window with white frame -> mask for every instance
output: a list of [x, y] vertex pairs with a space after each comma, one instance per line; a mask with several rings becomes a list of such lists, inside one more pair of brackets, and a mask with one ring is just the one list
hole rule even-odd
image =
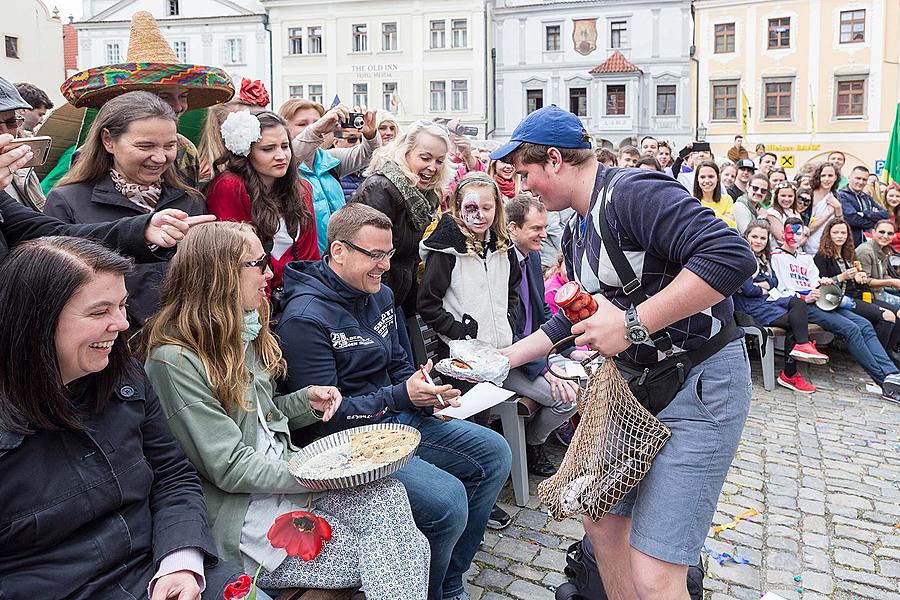
[[397, 107], [397, 82], [382, 82], [382, 105], [385, 111], [395, 111]]
[[293, 99], [294, 98], [304, 98], [304, 85], [289, 85], [289, 97]]
[[790, 120], [792, 112], [792, 104], [793, 80], [768, 80], [764, 82], [764, 120]]
[[179, 7], [179, 0], [168, 0], [167, 5], [167, 16], [178, 16], [180, 12]]
[[353, 40], [353, 52], [368, 52], [367, 37], [367, 24], [355, 24], [352, 26]]
[[430, 48], [436, 49], [446, 48], [446, 22], [443, 20], [432, 20], [430, 23]]
[[737, 121], [738, 91], [739, 82], [735, 81], [717, 81], [712, 84], [712, 111], [711, 120], [716, 121]]
[[676, 115], [676, 85], [672, 84], [656, 85], [656, 116], [672, 116]]
[[323, 104], [323, 96], [324, 98], [323, 85], [321, 84], [310, 84], [308, 87], [308, 93], [309, 91], [308, 99], [312, 102]]
[[[121, 63], [121, 48], [118, 42], [106, 43], [106, 56], [107, 64], [114, 64]], [[7, 56], [9, 56], [9, 44], [7, 41]]]
[[397, 22], [389, 22], [387, 23], [382, 23], [382, 51], [394, 51], [398, 49], [397, 30]]
[[628, 21], [622, 19], [610, 21], [610, 48], [614, 49], [629, 48], [628, 25]]
[[433, 112], [446, 111], [446, 81], [431, 81], [429, 86], [430, 92], [430, 111]]
[[323, 52], [322, 37], [322, 26], [312, 26], [307, 28], [307, 54], [320, 54]]
[[453, 19], [451, 22], [452, 46], [454, 48], [464, 48], [468, 47], [467, 32], [468, 31], [466, 19]]
[[19, 53], [19, 38], [14, 36], [9, 36], [5, 36], [5, 53], [7, 58], [11, 58], [16, 59], [20, 58]]
[[561, 48], [561, 25], [557, 24], [545, 26], [545, 51], [559, 51]]
[[368, 83], [353, 83], [353, 105], [361, 108], [368, 105]]
[[177, 59], [181, 63], [188, 63], [188, 50], [187, 41], [179, 40], [172, 42], [172, 47]]
[[606, 85], [606, 115], [611, 116], [615, 116], [626, 115], [626, 86], [623, 84], [619, 85]]
[[526, 112], [529, 114], [543, 107], [543, 89], [528, 89], [526, 92]]
[[569, 111], [580, 117], [587, 117], [587, 87], [574, 87], [569, 89]]
[[867, 78], [862, 75], [857, 76], [847, 76], [837, 78], [835, 82], [835, 116], [843, 118], [860, 117], [865, 117], [865, 102]]
[[468, 111], [468, 80], [451, 80], [451, 90], [452, 94], [451, 99], [451, 109], [454, 111]]
[[240, 38], [230, 38], [226, 40], [225, 50], [226, 48], [225, 59], [226, 64], [244, 64], [244, 59], [243, 40]]
[[289, 54], [298, 55], [303, 53], [303, 30], [302, 26], [297, 28], [288, 28], [289, 40]]

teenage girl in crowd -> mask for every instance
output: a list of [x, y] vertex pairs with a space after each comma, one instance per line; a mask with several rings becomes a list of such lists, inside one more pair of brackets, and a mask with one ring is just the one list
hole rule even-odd
[[702, 205], [713, 209], [716, 215], [727, 223], [730, 227], [735, 228], [736, 224], [734, 217], [733, 200], [729, 195], [722, 193], [718, 165], [713, 161], [707, 160], [700, 163], [696, 170], [693, 188], [693, 196], [699, 200]]
[[[784, 223], [789, 218], [801, 218], [796, 209], [797, 201], [797, 189], [790, 183], [786, 181], [772, 186], [772, 204], [766, 213], [772, 235], [772, 249], [776, 248], [783, 241]], [[802, 245], [806, 243], [808, 236], [808, 228], [804, 227], [797, 242]]]
[[498, 187], [504, 203], [513, 198], [520, 190], [520, 176], [516, 173], [512, 165], [501, 160], [494, 160], [489, 163], [488, 172], [493, 178]]
[[812, 195], [812, 204], [809, 225], [809, 236], [804, 246], [806, 252], [813, 255], [817, 253], [824, 227], [831, 219], [843, 216], [841, 204], [836, 196], [840, 177], [839, 171], [828, 161], [819, 165], [814, 171], [811, 179]]
[[[892, 220], [900, 233], [900, 220], [898, 217], [900, 215], [900, 187], [896, 183], [892, 183], [885, 191], [884, 195], [885, 207], [888, 211], [890, 220]], [[900, 234], [898, 232], [892, 241], [892, 246], [895, 251], [900, 252]]]
[[856, 257], [848, 223], [842, 218], [837, 218], [826, 225], [818, 253], [814, 256], [814, 261], [819, 270], [820, 277], [830, 278], [834, 284], [840, 287], [846, 296], [856, 300], [853, 312], [866, 318], [874, 326], [883, 347], [891, 354], [900, 340], [900, 331], [894, 311], [886, 307], [879, 307], [876, 300], [871, 303], [862, 301], [862, 290], [868, 291], [869, 278], [866, 272], [855, 267]]
[[508, 238], [505, 214], [499, 191], [492, 177], [483, 172], [474, 171], [463, 176], [451, 197], [451, 213], [445, 213], [432, 233], [419, 244], [425, 267], [418, 293], [418, 310], [423, 320], [437, 332], [439, 337], [437, 356], [443, 358], [449, 356], [449, 341], [469, 338], [481, 340], [496, 348], [504, 348], [513, 342], [512, 324], [518, 303], [518, 291], [521, 275], [514, 249]]
[[567, 275], [563, 252], [558, 252], [555, 264], [548, 269], [545, 275], [545, 294], [544, 298], [553, 315], [559, 312], [560, 308], [555, 301], [555, 294], [569, 279]]
[[272, 289], [278, 289], [282, 283], [282, 272], [284, 265], [293, 260], [319, 260], [320, 256], [317, 243], [316, 225], [312, 201], [312, 191], [308, 183], [300, 178], [298, 164], [292, 151], [287, 124], [282, 117], [266, 110], [255, 115], [260, 124], [260, 139], [252, 144], [246, 155], [226, 148], [224, 153], [214, 164], [215, 177], [207, 189], [207, 203], [209, 211], [223, 221], [234, 221], [251, 223], [262, 241], [274, 276], [271, 282]]
[[743, 234], [748, 242], [757, 259], [757, 273], [747, 280], [733, 297], [736, 310], [748, 314], [765, 327], [778, 327], [786, 330], [784, 367], [777, 380], [778, 384], [801, 393], [813, 393], [816, 388], [802, 377], [796, 366], [796, 360], [821, 364], [827, 361], [828, 357], [817, 350], [814, 342], [810, 341], [808, 330], [808, 312], [806, 302], [797, 296], [781, 297], [773, 301], [769, 300], [770, 291], [779, 286], [772, 272], [770, 261], [769, 224], [761, 219], [751, 222]]

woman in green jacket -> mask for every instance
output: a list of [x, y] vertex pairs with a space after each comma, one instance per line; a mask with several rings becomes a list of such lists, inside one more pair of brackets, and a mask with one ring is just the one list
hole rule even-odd
[[[368, 599], [415, 600], [426, 598], [430, 549], [425, 538], [415, 527], [405, 489], [399, 481], [389, 478], [355, 488], [316, 494], [300, 485], [288, 470], [286, 459], [297, 450], [290, 442], [290, 431], [332, 417], [342, 398], [335, 387], [313, 386], [282, 396], [276, 393], [274, 381], [286, 368], [278, 344], [269, 329], [265, 288], [272, 276], [262, 245], [249, 224], [218, 222], [199, 227], [181, 243], [162, 288], [162, 308], [148, 327], [146, 371], [158, 394], [170, 427], [201, 476], [214, 538], [223, 556], [253, 572], [262, 565], [258, 582], [263, 589], [310, 587], [336, 589], [362, 585]], [[266, 535], [278, 515], [304, 510], [328, 521], [333, 535], [318, 554], [308, 561], [272, 545]]]

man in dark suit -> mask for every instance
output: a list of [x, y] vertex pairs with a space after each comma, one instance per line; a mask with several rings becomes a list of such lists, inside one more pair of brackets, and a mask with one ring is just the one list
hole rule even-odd
[[[544, 298], [544, 283], [539, 250], [542, 242], [546, 238], [547, 214], [545, 207], [536, 197], [520, 194], [508, 202], [505, 208], [509, 225], [510, 236], [514, 243], [522, 275], [517, 318], [513, 333], [516, 341], [533, 333], [552, 316]], [[557, 378], [547, 371], [543, 359], [538, 359], [511, 370], [503, 387], [530, 398], [542, 406], [526, 425], [526, 452], [529, 471], [535, 475], [548, 476], [556, 472], [556, 468], [545, 455], [544, 444], [550, 433], [576, 413], [576, 388], [571, 381]]]

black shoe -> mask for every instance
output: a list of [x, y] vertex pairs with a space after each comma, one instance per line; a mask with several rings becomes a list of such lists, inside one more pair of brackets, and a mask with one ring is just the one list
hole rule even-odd
[[494, 505], [489, 517], [487, 524], [488, 528], [496, 530], [503, 529], [510, 525], [512, 519], [510, 515], [497, 505]]
[[539, 476], [548, 477], [556, 473], [557, 468], [547, 457], [545, 453], [543, 443], [536, 445], [526, 445], [526, 456], [529, 473]]

